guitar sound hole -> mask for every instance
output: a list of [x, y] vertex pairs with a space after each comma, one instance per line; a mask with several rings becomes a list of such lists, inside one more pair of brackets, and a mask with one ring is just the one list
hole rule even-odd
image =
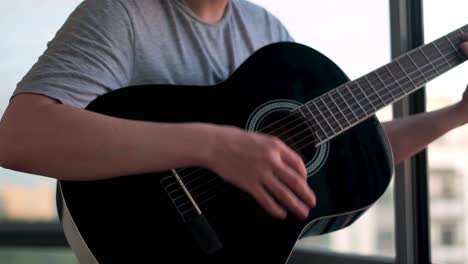
[[[262, 118], [259, 123], [259, 130], [275, 136], [279, 138], [284, 142], [292, 149], [294, 150], [301, 156], [305, 163], [311, 162], [315, 155], [317, 150], [314, 143], [315, 138], [312, 128], [300, 114], [288, 111], [278, 111], [272, 112]], [[282, 121], [277, 122], [278, 120]]]

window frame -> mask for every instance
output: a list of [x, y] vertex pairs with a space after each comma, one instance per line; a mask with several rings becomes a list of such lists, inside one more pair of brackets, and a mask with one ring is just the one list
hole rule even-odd
[[[419, 153], [395, 167], [395, 231], [396, 263], [430, 263], [431, 259], [430, 244], [430, 232], [428, 194], [428, 173], [427, 148]], [[397, 0], [390, 1], [391, 23], [392, 59], [412, 49], [416, 48], [424, 43], [423, 14], [423, 0]], [[425, 87], [394, 104], [394, 118], [404, 117], [426, 111]]]
[[12, 222], [0, 222], [0, 247], [55, 247], [53, 248], [62, 247], [68, 247], [68, 243], [62, 230], [62, 226], [58, 223], [34, 223]]

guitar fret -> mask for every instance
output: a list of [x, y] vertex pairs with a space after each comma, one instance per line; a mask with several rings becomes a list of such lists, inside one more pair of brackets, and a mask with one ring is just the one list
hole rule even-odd
[[351, 124], [344, 113], [343, 112], [340, 107], [337, 103], [333, 98], [331, 95], [331, 93], [328, 94], [328, 95], [332, 102], [336, 107], [343, 117], [346, 122], [349, 123], [346, 125], [350, 125]]
[[367, 82], [371, 88], [380, 100], [382, 103], [384, 107], [386, 104], [386, 103], [382, 98], [380, 95], [380, 94], [374, 87], [368, 78], [367, 76], [368, 75], [364, 76], [364, 78]]
[[456, 63], [464, 62], [466, 59], [466, 57], [462, 50], [458, 47], [457, 46], [455, 43], [459, 41], [464, 36], [459, 35], [458, 31], [455, 31], [450, 34], [445, 36], [445, 38], [447, 41], [447, 42], [451, 48], [451, 53], [454, 54], [457, 59]]
[[401, 67], [404, 69], [407, 74], [409, 78], [411, 78], [412, 83], [415, 88], [418, 88], [424, 85], [427, 81], [427, 80], [420, 68], [418, 68], [418, 65], [414, 62], [410, 56], [404, 56], [399, 62]]
[[[316, 120], [315, 122], [312, 122], [313, 126], [314, 126], [314, 124], [318, 126], [319, 128], [318, 130], [314, 127], [314, 131], [316, 136], [319, 140], [321, 143], [326, 137], [326, 135], [325, 134]], [[302, 110], [302, 107], [297, 108], [306, 121], [310, 119], [304, 114], [304, 112]], [[318, 132], [322, 132], [323, 133], [325, 137], [323, 139]], [[311, 115], [312, 117], [314, 116], [312, 115]]]
[[344, 129], [343, 128], [340, 123], [338, 119], [336, 118], [334, 114], [328, 106], [323, 99], [323, 96], [320, 96], [319, 98], [321, 101], [325, 106], [330, 113], [333, 118], [333, 120], [334, 118], [340, 128], [340, 129]]
[[417, 48], [420, 50], [422, 54], [426, 59], [428, 62], [432, 67], [435, 71], [438, 76], [440, 74], [437, 69], [433, 64], [431, 60], [427, 57], [425, 53], [423, 52], [422, 47]]
[[360, 103], [351, 91], [349, 87], [345, 84], [344, 86], [351, 95], [358, 105], [362, 111], [365, 117], [366, 115], [367, 117], [367, 113], [366, 112]]
[[464, 56], [463, 58], [459, 51], [459, 49], [455, 47], [455, 46], [448, 36], [446, 34], [445, 38], [446, 38], [448, 42], [452, 47], [455, 51], [456, 54], [462, 61], [465, 60]]
[[[382, 84], [384, 88], [386, 87], [385, 83], [378, 72], [378, 69], [377, 71], [376, 69], [375, 74], [379, 80]], [[394, 101], [395, 99], [396, 101], [396, 96], [395, 98], [391, 91], [391, 89], [383, 89], [387, 91], [388, 91], [388, 92]]]
[[414, 65], [417, 70], [423, 78], [426, 83], [428, 80], [425, 76], [423, 72], [421, 70], [417, 65], [410, 55], [409, 53], [408, 56], [407, 56]]
[[312, 102], [318, 111], [319, 113], [331, 129], [332, 132], [335, 133], [337, 132], [333, 126], [331, 124], [331, 120], [325, 116], [324, 112], [319, 108], [317, 104], [319, 101], [316, 103], [315, 100], [313, 101]]
[[[333, 127], [326, 118], [322, 111], [315, 102], [316, 101], [312, 101], [314, 108], [317, 112], [317, 115], [313, 115], [317, 118], [317, 121], [320, 116], [321, 124], [324, 128], [325, 127], [329, 129], [325, 131], [327, 132], [326, 134], [328, 138], [330, 134], [331, 135], [332, 135], [336, 132], [335, 131]], [[330, 133], [328, 133], [328, 130], [330, 131]]]
[[444, 55], [440, 50], [434, 41], [433, 43], [432, 41], [432, 44], [436, 50], [445, 61], [449, 66], [450, 67], [451, 65], [447, 59]]
[[413, 81], [408, 74], [401, 65], [398, 60], [396, 60], [396, 64], [400, 67], [402, 71], [406, 76], [409, 80], [410, 82], [413, 86], [413, 88], [416, 88], [417, 86]]
[[401, 86], [398, 81], [395, 77], [390, 70], [387, 65], [384, 66], [385, 68], [389, 73], [391, 77], [394, 81], [395, 84], [396, 82], [397, 87], [401, 89], [403, 93], [403, 95], [406, 95], [407, 94], [405, 90]]
[[466, 60], [465, 56], [462, 52], [461, 48], [458, 49], [454, 47], [454, 44], [452, 40], [447, 36], [446, 37], [444, 43], [445, 44], [441, 49], [442, 52], [446, 52], [447, 53], [445, 56], [451, 66], [452, 67], [453, 67]]
[[376, 109], [374, 105], [373, 105], [371, 100], [369, 98], [367, 94], [359, 84], [356, 80], [355, 82], [351, 83], [351, 84], [355, 83], [358, 88], [367, 100], [368, 101], [370, 106], [372, 107], [372, 111], [376, 111]]
[[[437, 69], [435, 69], [434, 65], [432, 65], [428, 59], [420, 49], [418, 49], [415, 51], [420, 53], [421, 54], [416, 54], [415, 60], [414, 60], [416, 64], [419, 68], [423, 68], [427, 66], [432, 66], [428, 69], [425, 69], [424, 71], [424, 75], [427, 81], [431, 79], [434, 76], [438, 75]], [[419, 63], [420, 65], [417, 64]]]
[[311, 115], [312, 117], [315, 121], [317, 125], [318, 125], [325, 135], [325, 137], [329, 137], [328, 133], [326, 131], [322, 126], [316, 117], [310, 109], [307, 103], [306, 105], [305, 105], [307, 109]]
[[340, 88], [339, 88], [337, 89], [336, 90], [338, 95], [340, 96], [343, 101], [347, 106], [350, 110], [350, 111], [354, 116], [356, 119], [356, 121], [359, 120], [358, 116], [356, 114], [348, 103], [340, 92]]
[[[454, 56], [447, 58], [449, 61], [449, 63], [452, 62], [452, 64], [456, 65], [460, 64], [459, 63], [458, 58], [457, 60], [456, 56]], [[444, 72], [453, 67], [452, 65], [451, 67], [451, 64], [447, 64], [447, 66], [442, 68], [442, 70], [441, 68], [442, 72]]]
[[347, 82], [349, 83], [345, 84], [351, 93], [354, 99], [357, 100], [357, 101], [362, 108], [365, 115], [366, 117], [368, 114], [368, 113], [373, 111], [373, 108], [370, 106], [369, 105], [370, 102], [366, 98], [362, 91], [360, 90], [354, 82]]
[[[448, 58], [449, 62], [452, 62], [452, 64], [456, 65], [460, 63], [460, 62], [457, 58], [456, 56], [452, 56]], [[449, 69], [451, 68], [455, 66], [449, 66], [448, 69]]]

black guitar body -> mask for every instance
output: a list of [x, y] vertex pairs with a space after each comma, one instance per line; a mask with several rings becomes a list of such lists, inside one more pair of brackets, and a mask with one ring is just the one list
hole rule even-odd
[[[68, 239], [81, 261], [91, 254], [98, 263], [259, 263], [278, 264], [286, 263], [296, 242], [300, 237], [323, 234], [344, 228], [352, 223], [384, 193], [391, 179], [393, 164], [391, 152], [385, 135], [377, 119], [372, 117], [321, 145], [320, 155], [312, 137], [313, 128], [304, 123], [302, 127], [310, 132], [302, 137], [309, 141], [298, 151], [308, 160], [321, 155], [322, 159], [311, 166], [308, 182], [317, 195], [317, 207], [311, 210], [307, 221], [299, 221], [290, 213], [285, 221], [273, 219], [248, 195], [227, 183], [216, 185], [206, 183], [213, 180], [214, 176], [199, 176], [200, 172], [194, 173], [194, 169], [178, 170], [180, 177], [186, 180], [189, 187], [203, 186], [192, 193], [202, 212], [206, 221], [201, 223], [190, 211], [187, 215], [182, 214], [183, 209], [190, 210], [190, 204], [182, 189], [170, 189], [178, 186], [174, 176], [171, 172], [127, 176], [108, 180], [89, 182], [59, 181], [59, 190], [62, 222]], [[260, 49], [252, 56], [226, 81], [217, 85], [204, 87], [194, 86], [151, 85], [122, 88], [99, 97], [88, 106], [88, 110], [122, 118], [163, 122], [206, 122], [232, 125], [244, 128], [255, 122], [261, 127], [265, 127], [273, 121], [285, 116], [289, 111], [278, 111], [296, 102], [302, 104], [348, 81], [347, 77], [334, 63], [318, 52], [303, 45], [291, 43], [276, 43]], [[259, 113], [268, 105], [279, 110], [264, 118], [256, 118], [254, 113]], [[177, 196], [181, 196], [185, 208], [178, 207]], [[206, 227], [211, 228], [212, 234], [204, 232]], [[194, 177], [196, 183], [190, 183], [190, 177]], [[80, 252], [85, 249], [91, 252]]]

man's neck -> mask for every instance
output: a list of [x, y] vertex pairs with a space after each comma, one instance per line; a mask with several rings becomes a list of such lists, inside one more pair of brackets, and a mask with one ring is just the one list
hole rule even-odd
[[202, 20], [207, 23], [215, 23], [223, 17], [227, 4], [229, 0], [184, 0], [187, 5], [194, 13], [196, 15]]

